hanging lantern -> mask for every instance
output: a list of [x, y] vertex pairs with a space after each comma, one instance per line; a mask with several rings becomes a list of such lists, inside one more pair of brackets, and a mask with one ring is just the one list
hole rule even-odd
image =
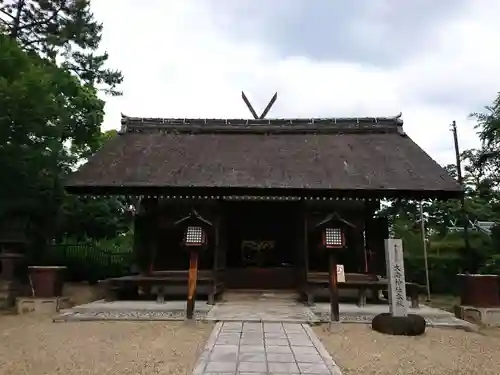
[[207, 238], [206, 234], [204, 230], [201, 226], [187, 226], [184, 237], [184, 246], [188, 247], [205, 246], [207, 243]]
[[320, 246], [324, 249], [344, 249], [346, 246], [345, 230], [350, 227], [355, 229], [355, 226], [340, 217], [336, 212], [332, 214], [328, 214], [326, 218], [316, 225], [317, 230], [320, 231], [321, 237], [321, 242]]
[[325, 227], [322, 234], [323, 242], [323, 247], [332, 249], [337, 248], [341, 248], [345, 247], [345, 237], [343, 229], [340, 227]]
[[182, 244], [185, 249], [192, 250], [203, 250], [207, 248], [208, 244], [208, 240], [207, 231], [212, 225], [209, 221], [205, 219], [194, 210], [187, 216], [173, 224], [176, 226], [180, 226], [184, 230]]

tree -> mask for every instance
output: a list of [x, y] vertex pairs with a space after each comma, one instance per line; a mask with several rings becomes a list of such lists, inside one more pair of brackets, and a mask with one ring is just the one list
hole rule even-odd
[[[106, 93], [113, 95], [121, 95], [117, 88], [123, 80], [121, 72], [106, 68], [108, 57], [107, 53], [100, 54], [96, 52], [99, 47], [102, 37], [102, 24], [96, 21], [90, 7], [90, 0], [0, 0], [0, 24], [8, 37], [16, 41], [24, 51], [36, 54], [42, 58], [46, 58], [54, 64], [58, 63], [61, 68], [74, 74], [87, 89], [91, 99], [97, 94], [97, 90], [102, 90]], [[100, 128], [103, 118], [101, 108], [87, 107], [89, 101], [83, 96], [79, 96], [82, 102], [72, 101], [77, 113], [86, 107], [87, 113], [68, 117], [67, 128], [63, 135], [62, 142], [69, 142], [74, 146], [73, 151], [80, 157], [94, 152], [98, 147], [97, 140], [100, 134]]]
[[[59, 241], [65, 240], [78, 242], [83, 240], [90, 239], [97, 241], [103, 239], [112, 239], [130, 230], [132, 222], [132, 209], [133, 203], [129, 198], [121, 196], [115, 197], [85, 196], [66, 195], [60, 213], [56, 236]], [[117, 130], [111, 130], [100, 134], [98, 141], [99, 147], [102, 147], [113, 138], [117, 136]]]
[[104, 102], [98, 98], [96, 90], [90, 86], [81, 83], [78, 78], [51, 62], [38, 56], [33, 52], [26, 53], [12, 40], [0, 34], [0, 115], [0, 163], [2, 170], [0, 177], [0, 220], [7, 220], [12, 215], [26, 215], [31, 223], [31, 238], [41, 247], [55, 230], [56, 217], [64, 196], [61, 180], [78, 158], [71, 153], [66, 141], [71, 139], [84, 143], [86, 139], [78, 129], [86, 122], [92, 127], [98, 127], [103, 115]]
[[498, 93], [492, 104], [484, 107], [484, 112], [479, 112], [473, 113], [469, 116], [473, 118], [477, 121], [476, 129], [479, 129], [479, 137], [483, 144], [482, 155], [482, 160], [493, 159], [499, 160], [500, 152], [500, 93]]
[[121, 95], [116, 86], [122, 83], [123, 79], [121, 72], [109, 69], [105, 67], [108, 57], [107, 53], [96, 53], [102, 38], [103, 25], [96, 21], [90, 7], [90, 0], [0, 0], [0, 25], [10, 38], [17, 41], [21, 47], [26, 51], [36, 52], [39, 56], [46, 57], [53, 61], [62, 58], [64, 67], [75, 73], [83, 82], [95, 87], [99, 86], [108, 93], [114, 95]]
[[75, 201], [64, 194], [61, 181], [79, 161], [96, 151], [102, 143], [100, 128], [104, 113], [104, 103], [98, 96], [99, 91], [114, 95], [120, 94], [117, 88], [123, 79], [121, 72], [106, 68], [108, 55], [97, 53], [102, 35], [102, 24], [96, 21], [90, 9], [90, 0], [0, 0], [0, 84], [0, 148], [0, 164], [4, 167], [0, 179], [0, 220], [15, 212], [23, 212], [36, 222], [33, 229], [41, 240], [49, 238], [55, 231], [56, 217], [63, 202], [67, 200], [65, 207]]

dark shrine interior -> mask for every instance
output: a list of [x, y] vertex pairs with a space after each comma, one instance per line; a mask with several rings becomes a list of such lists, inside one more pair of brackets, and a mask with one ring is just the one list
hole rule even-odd
[[296, 202], [227, 202], [226, 207], [228, 233], [227, 268], [264, 267], [290, 267], [296, 263], [297, 255], [297, 246], [295, 238], [299, 208]]
[[[304, 230], [303, 212], [300, 202], [290, 201], [266, 201], [262, 202], [248, 201], [225, 201], [222, 208], [226, 229], [227, 250], [225, 267], [229, 269], [268, 268], [286, 268], [301, 267], [305, 261], [302, 237]], [[189, 263], [189, 254], [181, 248], [183, 231], [170, 223], [163, 223], [157, 232], [154, 258], [154, 270], [184, 270]], [[363, 272], [365, 268], [365, 257], [362, 240], [355, 229], [345, 231], [347, 247], [337, 251], [337, 262], [344, 265], [345, 272]], [[320, 234], [315, 228], [315, 224], [326, 216], [327, 212], [313, 214], [308, 223], [308, 267], [309, 271], [328, 272], [328, 253], [320, 246], [321, 238]], [[213, 269], [214, 234], [209, 232], [209, 245], [207, 250], [201, 253], [199, 263], [200, 269]], [[171, 217], [177, 218], [182, 216], [184, 211], [182, 207], [168, 207]]]

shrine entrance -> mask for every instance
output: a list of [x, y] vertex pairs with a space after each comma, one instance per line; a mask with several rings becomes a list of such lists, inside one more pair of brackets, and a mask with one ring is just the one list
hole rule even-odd
[[292, 289], [297, 287], [297, 252], [296, 230], [299, 206], [296, 202], [265, 202], [245, 201], [243, 202], [227, 202], [225, 209], [228, 228], [227, 267], [226, 274], [226, 287], [236, 289]]

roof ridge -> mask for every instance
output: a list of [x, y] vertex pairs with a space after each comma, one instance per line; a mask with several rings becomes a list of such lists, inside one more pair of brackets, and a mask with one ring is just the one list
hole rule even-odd
[[132, 132], [152, 132], [157, 131], [187, 133], [301, 133], [321, 132], [322, 133], [357, 132], [361, 131], [390, 132], [396, 131], [403, 134], [402, 128], [403, 124], [402, 113], [391, 117], [369, 117], [293, 118], [258, 119], [241, 119], [235, 118], [231, 119], [183, 118], [156, 118], [130, 117], [123, 114], [121, 122], [122, 126], [121, 133]]

